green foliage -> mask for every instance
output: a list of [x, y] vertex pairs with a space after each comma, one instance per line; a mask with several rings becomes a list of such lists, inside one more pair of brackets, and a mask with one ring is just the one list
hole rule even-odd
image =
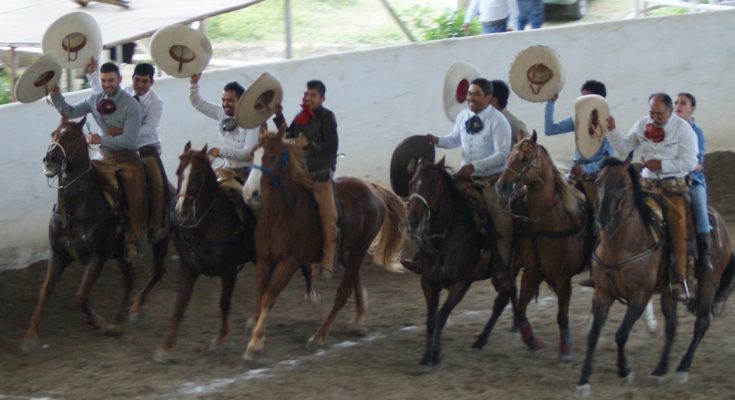
[[649, 16], [661, 16], [674, 15], [685, 14], [689, 13], [689, 9], [685, 8], [669, 7], [662, 7], [664, 8], [655, 9], [648, 13]]
[[6, 69], [0, 66], [0, 104], [5, 104], [11, 102], [11, 94], [12, 86]]
[[467, 30], [464, 29], [464, 11], [458, 10], [446, 9], [437, 15], [435, 11], [431, 7], [425, 6], [414, 6], [401, 13], [401, 17], [407, 20], [412, 24], [414, 29], [420, 32], [422, 38], [426, 41], [475, 35], [480, 33], [479, 25], [475, 20], [470, 24]]
[[[213, 40], [220, 39], [227, 39], [239, 41], [252, 41], [270, 38], [278, 34], [283, 34], [284, 30], [283, 13], [283, 1], [269, 0], [241, 10], [224, 14], [208, 19], [206, 25], [206, 33], [209, 38]], [[346, 0], [330, 0], [333, 1], [348, 1]]]

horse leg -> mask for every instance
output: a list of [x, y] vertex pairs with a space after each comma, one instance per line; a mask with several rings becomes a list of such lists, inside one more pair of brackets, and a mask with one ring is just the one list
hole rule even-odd
[[623, 383], [628, 384], [632, 383], [635, 378], [635, 374], [629, 366], [625, 352], [625, 346], [635, 322], [639, 319], [643, 312], [648, 299], [631, 299], [628, 304], [625, 315], [621, 324], [616, 333], [615, 338], [617, 346], [617, 356], [618, 376], [623, 379]]
[[421, 281], [422, 290], [424, 295], [427, 309], [426, 330], [426, 335], [425, 352], [420, 364], [424, 365], [428, 365], [433, 335], [436, 323], [436, 316], [440, 294], [442, 288], [440, 284], [431, 280], [425, 276], [422, 276]]
[[643, 316], [645, 322], [646, 328], [649, 333], [654, 336], [658, 333], [658, 322], [655, 315], [654, 310], [653, 302], [649, 300], [645, 309]]
[[179, 273], [179, 284], [177, 298], [173, 316], [170, 322], [168, 333], [162, 345], [160, 345], [153, 356], [153, 360], [160, 363], [166, 363], [171, 361], [170, 351], [173, 345], [178, 332], [179, 326], [189, 302], [192, 294], [195, 282], [199, 276], [198, 272], [184, 263], [182, 263]]
[[698, 277], [699, 283], [698, 297], [694, 300], [697, 302], [696, 311], [696, 318], [694, 326], [694, 333], [687, 351], [677, 368], [677, 377], [679, 383], [688, 383], [688, 371], [691, 365], [695, 353], [710, 324], [710, 320], [716, 289], [714, 274], [713, 270], [706, 270]]
[[97, 315], [90, 306], [89, 301], [89, 297], [92, 287], [96, 282], [100, 275], [105, 260], [101, 260], [99, 256], [95, 256], [87, 265], [80, 286], [77, 291], [76, 296], [76, 303], [85, 315], [87, 323], [94, 328], [105, 331], [107, 323], [106, 323], [105, 319]]
[[107, 325], [104, 332], [106, 335], [115, 336], [123, 334], [123, 325], [125, 318], [125, 311], [132, 291], [134, 274], [131, 263], [121, 258], [117, 262], [118, 268], [122, 275], [124, 291], [123, 296], [119, 305], [114, 319], [112, 323]]
[[129, 322], [139, 322], [142, 318], [143, 312], [143, 308], [147, 300], [148, 295], [152, 289], [162, 278], [165, 271], [165, 259], [168, 251], [169, 239], [165, 238], [153, 244], [153, 270], [149, 279], [142, 289], [135, 295], [129, 314]]
[[221, 321], [219, 334], [210, 344], [209, 350], [214, 351], [221, 350], [223, 347], [229, 333], [229, 317], [232, 295], [236, 281], [237, 275], [237, 266], [233, 264], [230, 268], [226, 268], [221, 278], [221, 284], [222, 290], [220, 300]]
[[[359, 270], [360, 262], [364, 256], [365, 251], [360, 251], [354, 252], [355, 256], [350, 257], [348, 265], [336, 294], [333, 307], [316, 332], [309, 340], [308, 345], [322, 347], [326, 341], [326, 337], [336, 316], [351, 295], [355, 287], [355, 282], [359, 282]], [[363, 316], [358, 314], [355, 321], [359, 321]]]
[[555, 291], [556, 291], [558, 302], [557, 323], [559, 327], [560, 339], [559, 361], [563, 364], [569, 364], [573, 361], [572, 354], [572, 346], [568, 315], [570, 298], [571, 298], [571, 278], [567, 279], [562, 279]]
[[432, 366], [439, 364], [441, 360], [440, 356], [441, 342], [441, 333], [448, 319], [449, 314], [462, 299], [468, 290], [471, 283], [466, 281], [461, 281], [448, 288], [449, 292], [445, 301], [441, 308], [438, 312], [436, 318], [435, 327], [432, 333], [431, 347], [428, 352], [429, 358], [427, 365]]
[[592, 366], [594, 353], [599, 337], [602, 328], [607, 318], [613, 299], [608, 295], [597, 289], [595, 289], [592, 305], [592, 322], [587, 339], [587, 348], [581, 372], [580, 378], [577, 384], [576, 393], [577, 397], [582, 398], [590, 397], [591, 392], [591, 387], [589, 380], [592, 373]]
[[353, 289], [355, 298], [355, 304], [356, 308], [355, 313], [355, 317], [351, 324], [351, 331], [357, 335], [364, 336], [366, 331], [362, 328], [362, 324], [368, 303], [367, 298], [367, 292], [361, 282], [361, 276], [358, 272], [355, 277], [353, 285]]
[[304, 299], [309, 301], [313, 304], [318, 304], [320, 301], [320, 297], [318, 293], [314, 290], [313, 285], [313, 276], [311, 267], [307, 264], [303, 264], [300, 268], [303, 275], [305, 279], [305, 292]]
[[497, 320], [510, 301], [512, 301], [515, 296], [515, 284], [504, 284], [496, 280], [496, 277], [493, 277], [493, 285], [495, 286], [497, 294], [494, 303], [492, 313], [483, 330], [477, 338], [475, 342], [471, 347], [475, 349], [482, 349], [487, 342]]
[[50, 295], [52, 294], [56, 284], [64, 270], [72, 261], [71, 257], [64, 255], [60, 255], [52, 251], [48, 263], [44, 281], [39, 291], [39, 297], [28, 328], [21, 344], [21, 349], [23, 353], [29, 353], [36, 349], [38, 345], [38, 333], [40, 322], [45, 305]]
[[[663, 380], [663, 376], [668, 372], [670, 351], [675, 337], [677, 325], [677, 313], [676, 315], [677, 304], [672, 297], [667, 294], [661, 294], [661, 308], [665, 321], [665, 340], [664, 345], [657, 368], [651, 374], [653, 378], [659, 382]], [[651, 305], [650, 300], [648, 305]]]
[[247, 360], [253, 360], [256, 352], [262, 351], [265, 329], [265, 322], [269, 312], [280, 293], [287, 284], [299, 266], [296, 261], [289, 258], [278, 263], [272, 273], [267, 283], [267, 287], [261, 293], [259, 297], [258, 316], [255, 320], [255, 325], [252, 330], [250, 340], [243, 358]]
[[542, 280], [535, 271], [525, 268], [522, 277], [520, 295], [514, 313], [515, 324], [519, 327], [522, 341], [533, 351], [540, 350], [543, 346], [543, 342], [534, 335], [533, 329], [526, 316], [526, 309], [531, 300], [537, 292]]
[[266, 291], [269, 284], [270, 284], [272, 272], [271, 263], [259, 257], [256, 261], [255, 276], [256, 296], [256, 300], [253, 312], [253, 316], [246, 322], [246, 327], [252, 329], [260, 317], [261, 307], [263, 295]]

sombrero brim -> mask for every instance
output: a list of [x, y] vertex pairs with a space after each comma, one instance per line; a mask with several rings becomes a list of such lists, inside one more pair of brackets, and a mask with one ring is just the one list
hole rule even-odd
[[212, 56], [212, 46], [207, 37], [200, 31], [184, 25], [172, 25], [160, 29], [151, 37], [150, 49], [151, 55], [157, 66], [169, 75], [180, 78], [187, 78], [205, 70]]
[[[583, 157], [588, 158], [596, 154], [602, 144], [604, 138], [607, 133], [607, 120], [610, 115], [608, 104], [604, 97], [592, 94], [579, 97], [575, 102], [575, 117], [574, 121], [575, 129], [575, 139], [577, 150]], [[592, 124], [592, 112], [597, 110], [597, 124]]]
[[[272, 115], [277, 105], [281, 103], [283, 99], [283, 91], [280, 82], [269, 73], [263, 73], [259, 78], [255, 80], [241, 97], [238, 102], [235, 112], [235, 118], [239, 126], [248, 129], [258, 127]], [[263, 106], [265, 101], [267, 107]]]
[[14, 89], [16, 99], [23, 103], [32, 103], [46, 96], [58, 83], [61, 77], [62, 72], [62, 68], [60, 64], [52, 54], [46, 54], [34, 62], [22, 75], [17, 81]]
[[44, 34], [42, 41], [42, 47], [44, 54], [53, 54], [64, 69], [82, 68], [86, 66], [92, 57], [98, 59], [103, 47], [102, 32], [96, 20], [89, 14], [82, 12], [74, 12], [60, 17], [49, 26]]
[[463, 62], [452, 64], [447, 72], [444, 80], [443, 97], [445, 114], [451, 122], [455, 122], [457, 116], [461, 111], [467, 107], [466, 102], [467, 94], [471, 81], [481, 76], [479, 71], [474, 65]]
[[421, 158], [427, 162], [434, 162], [435, 156], [435, 150], [434, 146], [430, 144], [427, 135], [415, 135], [407, 138], [400, 142], [392, 154], [390, 168], [390, 178], [392, 190], [398, 195], [404, 197], [409, 196], [409, 184], [411, 177], [408, 170], [409, 164], [416, 159]]
[[[512, 64], [509, 73], [509, 80], [512, 90], [521, 98], [531, 102], [541, 102], [548, 101], [561, 91], [565, 81], [559, 56], [554, 50], [546, 46], [538, 45], [527, 48], [518, 54]], [[534, 74], [533, 71], [544, 71], [549, 73]]]

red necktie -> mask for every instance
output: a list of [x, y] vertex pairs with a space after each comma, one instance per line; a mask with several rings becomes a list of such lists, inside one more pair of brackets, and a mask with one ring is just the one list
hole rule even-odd
[[652, 122], [646, 125], [644, 132], [645, 137], [655, 143], [663, 142], [665, 136], [663, 128], [655, 126]]

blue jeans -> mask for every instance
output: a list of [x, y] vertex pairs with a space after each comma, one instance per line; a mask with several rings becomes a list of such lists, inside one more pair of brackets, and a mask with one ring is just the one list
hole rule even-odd
[[518, 0], [519, 13], [517, 31], [523, 31], [528, 23], [532, 29], [536, 29], [540, 28], [544, 21], [544, 7], [543, 0]]
[[711, 231], [711, 227], [709, 223], [707, 209], [707, 199], [706, 186], [697, 184], [695, 184], [690, 186], [689, 191], [691, 199], [697, 233], [708, 233]]
[[506, 32], [507, 28], [508, 18], [509, 17], [499, 20], [484, 22], [482, 22], [482, 33], [485, 34], [499, 33]]

